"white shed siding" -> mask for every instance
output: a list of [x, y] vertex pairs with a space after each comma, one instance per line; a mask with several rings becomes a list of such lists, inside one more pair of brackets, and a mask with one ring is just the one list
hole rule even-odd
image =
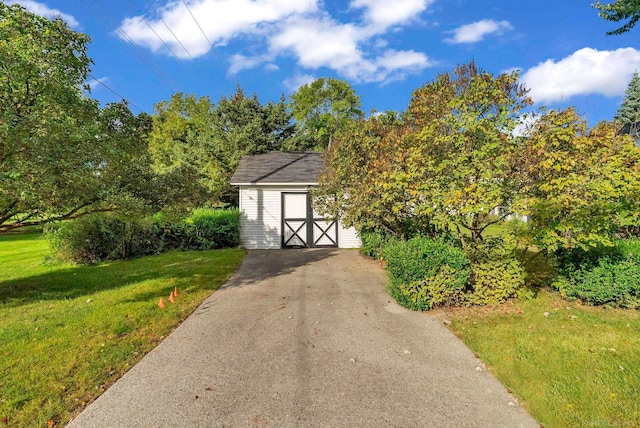
[[281, 192], [304, 192], [308, 188], [292, 186], [286, 187], [262, 186], [240, 186], [241, 235], [241, 241], [244, 247], [250, 249], [281, 249]]
[[[241, 244], [248, 249], [280, 249], [282, 243], [281, 232], [282, 222], [281, 211], [282, 207], [281, 192], [304, 192], [308, 191], [308, 186], [297, 186], [293, 185], [283, 186], [252, 186], [240, 186], [240, 195], [241, 227]], [[358, 248], [362, 245], [355, 228], [343, 228], [339, 222], [338, 233], [338, 245], [342, 248]]]
[[338, 238], [338, 244], [340, 248], [359, 248], [362, 246], [361, 241], [357, 233], [356, 229], [352, 227], [348, 228], [343, 228], [342, 224], [339, 221]]

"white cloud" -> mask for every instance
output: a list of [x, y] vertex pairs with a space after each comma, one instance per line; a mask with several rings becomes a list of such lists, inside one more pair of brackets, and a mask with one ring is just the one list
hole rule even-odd
[[[189, 10], [182, 1], [172, 1], [158, 11], [159, 19], [153, 19], [140, 16], [125, 19], [117, 31], [118, 35], [125, 40], [133, 40], [136, 44], [145, 46], [155, 51], [162, 49], [163, 44], [158, 36], [168, 44], [182, 58], [204, 56], [211, 48], [209, 41], [214, 45], [225, 44], [228, 39], [250, 32], [255, 32], [259, 26], [279, 21], [291, 15], [312, 12], [317, 9], [317, 0], [200, 0], [189, 2]], [[198, 19], [197, 24], [191, 14]], [[183, 48], [176, 38], [182, 42]]]
[[375, 27], [386, 28], [390, 26], [406, 23], [415, 19], [431, 5], [436, 0], [396, 0], [392, 1], [386, 0], [353, 0], [350, 4], [350, 8], [357, 9], [361, 8], [365, 9], [364, 17], [367, 22]]
[[315, 69], [323, 66], [327, 66], [335, 70], [346, 71], [362, 61], [362, 54], [358, 46], [359, 37], [358, 28], [353, 25], [337, 23], [328, 18], [322, 20], [297, 17], [288, 21], [283, 27], [282, 31], [270, 38], [269, 45], [272, 52], [283, 52], [288, 51], [294, 53], [301, 65], [307, 68]]
[[456, 44], [467, 43], [475, 43], [483, 40], [485, 36], [492, 34], [501, 34], [513, 28], [508, 21], [495, 21], [491, 19], [485, 19], [469, 24], [463, 25], [452, 31], [453, 37], [444, 40], [448, 42]]
[[583, 48], [557, 62], [550, 59], [531, 68], [521, 75], [521, 80], [530, 90], [529, 94], [535, 102], [551, 102], [565, 100], [576, 95], [599, 94], [611, 97], [623, 95], [634, 71], [640, 69], [640, 51], [630, 47], [609, 51], [601, 51], [591, 48]]
[[5, 2], [8, 4], [19, 4], [32, 13], [49, 19], [53, 19], [59, 17], [65, 21], [69, 26], [74, 27], [78, 27], [79, 25], [78, 21], [71, 15], [62, 12], [56, 9], [49, 8], [46, 4], [30, 0], [9, 0]]
[[276, 54], [291, 53], [296, 57], [301, 66], [312, 69], [327, 67], [350, 79], [363, 82], [382, 82], [392, 78], [394, 74], [399, 73], [403, 75], [410, 72], [418, 72], [432, 65], [425, 54], [413, 51], [394, 51], [389, 49], [375, 55], [367, 55], [361, 45], [369, 39], [367, 30], [352, 24], [345, 24], [339, 23], [326, 16], [322, 19], [301, 18], [295, 17], [289, 20], [283, 27], [282, 31], [270, 38], [269, 45], [271, 52]]
[[[412, 50], [396, 51], [389, 48], [383, 37], [388, 28], [411, 22], [435, 0], [397, 0], [392, 4], [385, 0], [353, 0], [349, 5], [354, 9], [362, 9], [363, 19], [357, 22], [339, 22], [319, 7], [324, 3], [318, 0], [198, 0], [189, 5], [195, 17], [204, 16], [208, 18], [198, 20], [212, 45], [222, 45], [233, 39], [249, 37], [257, 54], [253, 56], [235, 54], [230, 56], [229, 74], [233, 74], [268, 63], [277, 67], [273, 62], [279, 57], [293, 57], [301, 68], [311, 71], [324, 67], [334, 70], [343, 77], [366, 82], [375, 81], [382, 82], [412, 73], [418, 72], [431, 65], [426, 55]], [[182, 58], [207, 54], [211, 47], [182, 2], [174, 0], [158, 11], [159, 18], [155, 19], [138, 16], [125, 19], [118, 31], [126, 32], [128, 37], [120, 36], [137, 44], [148, 47], [155, 52], [163, 52], [163, 44], [154, 31]], [[167, 24], [187, 49], [187, 54], [162, 21]]]
[[267, 63], [264, 67], [265, 70], [271, 72], [280, 70], [280, 67], [273, 63]]
[[294, 92], [299, 88], [304, 85], [312, 82], [316, 80], [316, 77], [310, 74], [298, 74], [298, 73], [290, 78], [283, 80], [283, 84], [290, 92]]
[[95, 89], [108, 81], [110, 79], [107, 77], [102, 77], [100, 78], [91, 78], [91, 79], [88, 83], [89, 87], [91, 91], [95, 90]]
[[229, 74], [235, 74], [242, 70], [247, 69], [253, 68], [262, 63], [269, 61], [269, 57], [265, 56], [261, 56], [249, 57], [239, 54], [233, 54], [230, 59], [230, 65], [228, 70]]

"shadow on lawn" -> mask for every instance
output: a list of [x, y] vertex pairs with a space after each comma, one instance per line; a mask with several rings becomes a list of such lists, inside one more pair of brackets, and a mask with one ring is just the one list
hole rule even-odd
[[[219, 250], [212, 254], [205, 253], [199, 254], [174, 252], [126, 261], [119, 261], [92, 266], [77, 266], [36, 275], [0, 282], [0, 304], [12, 307], [39, 301], [72, 299], [106, 290], [115, 289], [142, 281], [174, 278], [180, 281], [195, 277], [210, 276], [214, 278], [216, 269], [210, 269], [217, 263], [228, 263], [237, 261], [236, 257], [216, 257], [233, 250]], [[145, 296], [135, 296], [137, 300]]]

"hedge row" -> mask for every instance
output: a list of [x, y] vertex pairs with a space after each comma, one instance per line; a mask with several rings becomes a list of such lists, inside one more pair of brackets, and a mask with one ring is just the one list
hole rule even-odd
[[636, 309], [640, 308], [640, 239], [635, 238], [617, 241], [614, 247], [595, 248], [587, 252], [583, 250], [564, 251], [557, 255], [557, 269], [559, 274], [553, 283], [554, 287], [559, 290], [562, 296], [570, 300], [580, 300], [590, 305], [600, 305]]
[[46, 230], [46, 235], [50, 242], [56, 258], [60, 260], [81, 263], [93, 263], [105, 260], [125, 259], [134, 257], [159, 253], [170, 250], [205, 250], [239, 246], [239, 231], [240, 215], [238, 209], [228, 210], [199, 209], [183, 220], [172, 222], [161, 215], [143, 219], [124, 219], [113, 215], [105, 214], [90, 215], [71, 222], [63, 222], [50, 227]]
[[362, 253], [377, 258], [384, 258], [390, 279], [389, 292], [401, 306], [416, 310], [425, 310], [440, 306], [499, 304], [515, 296], [524, 285], [525, 272], [515, 257], [515, 242], [504, 238], [494, 238], [478, 245], [466, 252], [451, 240], [417, 237], [407, 240], [401, 240], [390, 238], [374, 231], [361, 232]]

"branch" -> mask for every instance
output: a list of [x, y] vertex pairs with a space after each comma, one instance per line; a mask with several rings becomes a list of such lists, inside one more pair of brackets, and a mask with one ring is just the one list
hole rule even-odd
[[510, 215], [514, 213], [510, 211], [504, 214], [496, 220], [494, 221], [488, 222], [486, 225], [479, 229], [479, 233], [482, 234], [487, 227], [494, 224], [499, 223], [503, 221]]
[[92, 201], [75, 208], [65, 214], [63, 214], [39, 220], [29, 221], [24, 221], [34, 214], [29, 215], [21, 221], [13, 223], [0, 225], [0, 234], [3, 233], [20, 228], [32, 226], [38, 226], [57, 221], [73, 220], [90, 214], [110, 212], [116, 211], [114, 207], [96, 209], [80, 212], [79, 211], [88, 206], [98, 201]]
[[2, 224], [15, 215], [13, 208], [18, 204], [19, 200], [20, 199], [14, 199], [9, 205], [0, 215], [0, 225]]

